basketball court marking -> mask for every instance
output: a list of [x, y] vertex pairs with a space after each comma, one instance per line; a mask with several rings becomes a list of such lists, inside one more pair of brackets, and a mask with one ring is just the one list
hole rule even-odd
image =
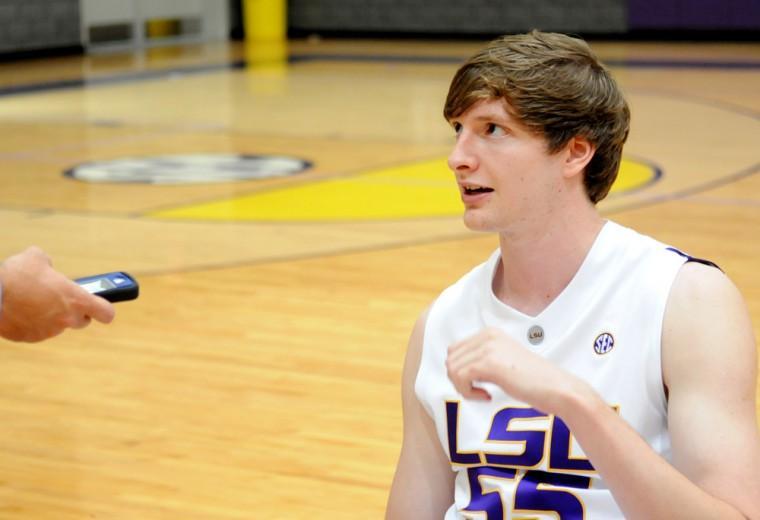
[[[312, 182], [304, 181], [291, 186], [286, 185], [272, 190], [197, 204], [183, 205], [175, 208], [149, 212], [147, 216], [162, 219], [202, 220], [211, 221], [317, 222], [456, 217], [462, 213], [462, 205], [451, 173], [444, 158], [369, 171], [346, 177]], [[644, 163], [625, 159], [611, 193], [620, 194], [644, 187], [657, 180], [661, 174], [658, 169]]]

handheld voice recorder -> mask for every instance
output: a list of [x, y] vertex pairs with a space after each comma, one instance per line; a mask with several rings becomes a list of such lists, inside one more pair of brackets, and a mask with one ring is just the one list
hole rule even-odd
[[102, 297], [111, 302], [117, 302], [137, 299], [139, 292], [139, 285], [137, 281], [127, 273], [123, 272], [111, 272], [75, 279], [74, 281], [87, 291], [92, 294]]

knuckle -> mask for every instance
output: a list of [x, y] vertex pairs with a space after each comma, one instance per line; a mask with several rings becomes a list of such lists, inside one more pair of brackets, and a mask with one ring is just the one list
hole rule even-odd
[[63, 330], [75, 326], [77, 322], [76, 314], [71, 311], [61, 315], [53, 324], [53, 328], [59, 330]]
[[38, 246], [32, 245], [25, 250], [26, 254], [30, 255], [42, 260], [47, 260], [48, 258], [47, 254]]

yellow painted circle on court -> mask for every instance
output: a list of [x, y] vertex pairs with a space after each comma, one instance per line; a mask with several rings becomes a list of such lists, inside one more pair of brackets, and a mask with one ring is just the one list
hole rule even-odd
[[[231, 198], [152, 212], [149, 216], [162, 219], [289, 222], [305, 221], [388, 220], [431, 217], [449, 217], [462, 215], [462, 204], [453, 177], [444, 158], [369, 171], [347, 177], [309, 182], [298, 182], [291, 185]], [[642, 187], [658, 178], [657, 170], [645, 163], [624, 158], [618, 178], [612, 188], [611, 193], [621, 193]]]

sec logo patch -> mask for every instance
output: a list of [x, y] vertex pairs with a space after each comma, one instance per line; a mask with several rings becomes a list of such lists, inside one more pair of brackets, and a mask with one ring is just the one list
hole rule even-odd
[[606, 354], [611, 351], [614, 347], [615, 343], [614, 338], [611, 333], [603, 333], [598, 335], [594, 342], [594, 350], [597, 354], [602, 355]]

